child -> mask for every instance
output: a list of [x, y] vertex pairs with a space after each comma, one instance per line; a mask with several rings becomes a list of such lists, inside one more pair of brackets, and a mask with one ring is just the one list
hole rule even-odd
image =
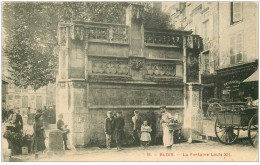
[[150, 132], [152, 131], [151, 127], [147, 125], [147, 121], [142, 122], [144, 123], [141, 127], [141, 140], [140, 138], [143, 148], [144, 146], [144, 149], [148, 147], [149, 143], [151, 140]]

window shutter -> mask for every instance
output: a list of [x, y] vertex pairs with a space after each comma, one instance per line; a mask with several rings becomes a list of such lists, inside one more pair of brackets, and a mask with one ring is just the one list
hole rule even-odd
[[240, 2], [233, 2], [233, 16], [232, 14], [233, 18], [233, 22], [237, 22], [241, 20], [242, 18], [242, 3]]
[[235, 52], [235, 37], [233, 36], [231, 36], [230, 41], [230, 53], [232, 56]]
[[237, 62], [241, 62], [242, 60], [242, 35], [240, 32], [238, 35], [237, 33], [236, 46], [236, 54], [237, 58], [236, 56], [237, 59], [236, 60]]

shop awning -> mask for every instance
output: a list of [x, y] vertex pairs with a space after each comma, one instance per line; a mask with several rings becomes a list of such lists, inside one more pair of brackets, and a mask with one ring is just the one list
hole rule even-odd
[[251, 82], [258, 81], [258, 68], [253, 74], [243, 81], [244, 82]]

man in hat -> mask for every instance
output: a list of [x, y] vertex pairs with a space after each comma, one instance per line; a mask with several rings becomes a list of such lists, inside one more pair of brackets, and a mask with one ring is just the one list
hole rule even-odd
[[111, 137], [114, 130], [113, 126], [114, 122], [113, 124], [114, 121], [112, 117], [112, 112], [110, 111], [107, 112], [107, 117], [105, 121], [105, 127], [106, 141], [106, 145], [107, 149], [111, 149]]
[[119, 111], [115, 114], [118, 116], [114, 119], [114, 136], [116, 143], [118, 152], [119, 151], [123, 149], [121, 147], [123, 139], [125, 138], [124, 131], [124, 127], [125, 123], [124, 120], [121, 115], [123, 114], [121, 113], [123, 112]]
[[140, 144], [141, 130], [141, 126], [143, 122], [141, 116], [139, 116], [139, 111], [137, 110], [134, 111], [134, 116], [132, 118], [133, 128], [134, 144], [134, 145], [139, 146]]
[[63, 114], [61, 114], [57, 117], [59, 117], [59, 120], [57, 122], [57, 128], [61, 130], [63, 133], [63, 138], [65, 149], [66, 150], [70, 150], [67, 146], [67, 138], [68, 140], [67, 135], [69, 133], [69, 129], [67, 129], [67, 125], [64, 125], [63, 116]]
[[18, 133], [22, 131], [23, 129], [23, 120], [21, 114], [20, 116], [20, 111], [18, 107], [15, 111], [15, 113], [10, 115], [8, 119], [9, 123], [13, 124], [14, 126], [14, 132]]

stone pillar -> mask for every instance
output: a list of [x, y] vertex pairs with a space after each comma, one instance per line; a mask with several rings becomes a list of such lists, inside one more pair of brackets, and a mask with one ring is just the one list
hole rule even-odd
[[87, 61], [86, 53], [87, 45], [85, 41], [87, 36], [83, 25], [79, 25], [73, 22], [69, 24], [59, 24], [58, 31], [58, 39], [60, 47], [59, 56], [59, 75], [57, 79], [57, 95], [56, 99], [57, 103], [57, 109], [56, 114], [58, 119], [59, 114], [63, 113], [63, 119], [65, 124], [68, 125], [68, 129], [70, 129], [70, 133], [68, 135], [70, 145], [84, 145], [84, 124], [81, 124], [84, 120], [86, 109], [84, 97], [86, 92], [85, 93], [85, 88], [86, 84], [85, 81], [86, 75]]
[[126, 25], [129, 26], [129, 44], [130, 48], [129, 52], [130, 60], [130, 73], [134, 80], [142, 80], [142, 67], [143, 69], [145, 63], [145, 59], [143, 54], [144, 46], [144, 31], [142, 17], [142, 13], [145, 7], [141, 5], [137, 5], [131, 4], [127, 7], [126, 12]]
[[184, 136], [191, 144], [192, 140], [197, 139], [200, 134], [201, 136], [202, 130], [202, 124], [203, 116], [202, 105], [201, 88], [200, 69], [199, 64], [200, 44], [199, 46], [200, 41], [198, 36], [194, 36], [193, 35], [185, 37], [184, 36], [183, 43], [183, 55], [184, 75], [184, 79], [183, 77], [184, 85], [184, 117], [183, 130]]

